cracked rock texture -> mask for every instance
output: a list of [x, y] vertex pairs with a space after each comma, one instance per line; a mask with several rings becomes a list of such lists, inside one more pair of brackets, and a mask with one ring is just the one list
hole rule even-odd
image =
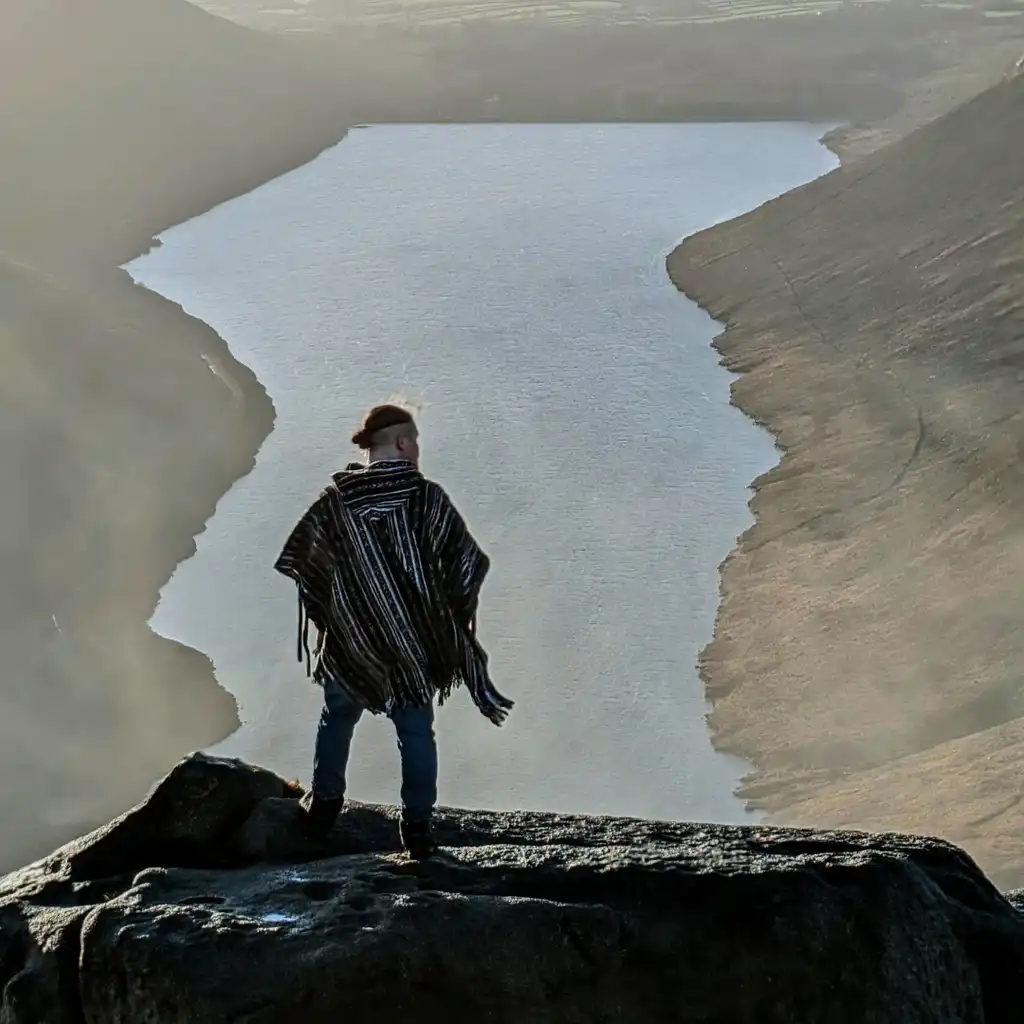
[[0, 881], [0, 1024], [182, 1024], [370, 1021], [612, 1022], [893, 1022], [1018, 1022], [1024, 969], [1024, 919], [956, 846], [920, 837], [658, 822], [563, 815], [442, 810], [437, 819], [441, 854], [421, 865], [399, 853], [392, 811], [363, 804], [346, 810], [326, 845], [313, 847], [296, 830], [301, 808], [297, 792], [272, 773], [237, 762], [194, 755], [178, 764], [143, 803], [114, 822]]

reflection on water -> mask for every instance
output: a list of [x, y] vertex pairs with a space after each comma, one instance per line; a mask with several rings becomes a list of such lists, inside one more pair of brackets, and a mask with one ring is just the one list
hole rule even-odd
[[[728, 403], [730, 379], [708, 344], [717, 327], [667, 281], [663, 259], [679, 237], [755, 206], [835, 164], [807, 125], [389, 126], [360, 131], [310, 164], [164, 235], [164, 243], [130, 267], [137, 280], [175, 300], [216, 328], [269, 389], [279, 417], [253, 472], [224, 496], [191, 558], [166, 586], [153, 628], [211, 654], [220, 680], [239, 700], [244, 727], [218, 749], [306, 779], [319, 693], [305, 682], [294, 653], [295, 595], [270, 567], [291, 525], [334, 470], [354, 455], [346, 439], [363, 408], [398, 391], [423, 400], [424, 469], [448, 487], [493, 561], [480, 619], [498, 687], [518, 701], [508, 725], [495, 730], [461, 693], [439, 716], [444, 802], [739, 821], [745, 814], [732, 793], [744, 766], [712, 751], [703, 717], [706, 707], [694, 659], [711, 634], [718, 593], [717, 567], [749, 520], [747, 484], [777, 459], [771, 440]], [[370, 718], [357, 732], [349, 786], [353, 798], [397, 799], [397, 758], [388, 722]]]

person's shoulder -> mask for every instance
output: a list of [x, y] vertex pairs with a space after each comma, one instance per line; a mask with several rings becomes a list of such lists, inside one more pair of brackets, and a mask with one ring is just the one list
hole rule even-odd
[[445, 515], [458, 514], [453, 500], [444, 486], [438, 482], [424, 477], [423, 482], [425, 498], [425, 503], [428, 509], [433, 509], [436, 513]]
[[428, 499], [437, 500], [450, 500], [446, 491], [442, 485], [438, 482], [421, 474], [421, 478], [423, 487]]
[[355, 471], [365, 468], [356, 463], [351, 463], [343, 470], [332, 473], [330, 478], [317, 495], [310, 507], [311, 513], [330, 507], [331, 503], [342, 497], [347, 489], [351, 484], [355, 476]]
[[332, 485], [338, 486], [350, 479], [355, 475], [365, 473], [367, 465], [357, 462], [350, 462], [345, 468], [332, 474], [331, 479], [331, 483], [328, 487]]
[[323, 495], [339, 491], [343, 491], [349, 486], [366, 476], [368, 468], [365, 464], [357, 462], [351, 462], [343, 469], [332, 473], [330, 480], [321, 493]]

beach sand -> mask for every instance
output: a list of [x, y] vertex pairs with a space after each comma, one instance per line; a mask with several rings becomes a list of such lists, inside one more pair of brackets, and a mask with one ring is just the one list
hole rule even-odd
[[[146, 249], [155, 233], [281, 174], [341, 138], [347, 125], [378, 119], [818, 118], [875, 120], [899, 116], [901, 96], [926, 93], [936, 75], [975, 62], [969, 89], [982, 88], [1013, 46], [1011, 28], [946, 12], [868, 11], [842, 18], [786, 19], [798, 28], [738, 23], [670, 33], [666, 25], [612, 30], [597, 19], [569, 32], [537, 24], [511, 30], [496, 24], [472, 32], [378, 27], [372, 33], [271, 37], [218, 19], [179, 0], [39, 0], [6, 8], [0, 26], [0, 127], [5, 143], [0, 177], [0, 461], [7, 481], [0, 499], [0, 643], [4, 652], [0, 746], [0, 871], [14, 866], [124, 809], [182, 754], [222, 738], [237, 725], [234, 700], [215, 685], [206, 657], [152, 635], [146, 625], [159, 591], [230, 484], [248, 469], [273, 420], [273, 406], [252, 374], [233, 360], [221, 338], [168, 302], [133, 285], [119, 266]], [[898, 450], [905, 444], [903, 408], [882, 431]], [[715, 719], [728, 743], [727, 707]]]

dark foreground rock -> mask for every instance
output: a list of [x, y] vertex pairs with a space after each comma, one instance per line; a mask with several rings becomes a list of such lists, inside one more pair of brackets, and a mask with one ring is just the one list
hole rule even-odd
[[326, 848], [312, 848], [297, 835], [298, 793], [271, 772], [198, 755], [181, 762], [145, 802], [109, 826], [0, 881], [0, 1024], [317, 1024], [322, 1021], [426, 1022], [757, 1022], [910, 1024], [1018, 1022], [1023, 1018], [1018, 994], [1024, 991], [1024, 919], [962, 851], [942, 841], [904, 836], [686, 824], [529, 813], [443, 812], [437, 820], [442, 853], [421, 865], [395, 852], [397, 831], [388, 809], [362, 805], [345, 812]]

